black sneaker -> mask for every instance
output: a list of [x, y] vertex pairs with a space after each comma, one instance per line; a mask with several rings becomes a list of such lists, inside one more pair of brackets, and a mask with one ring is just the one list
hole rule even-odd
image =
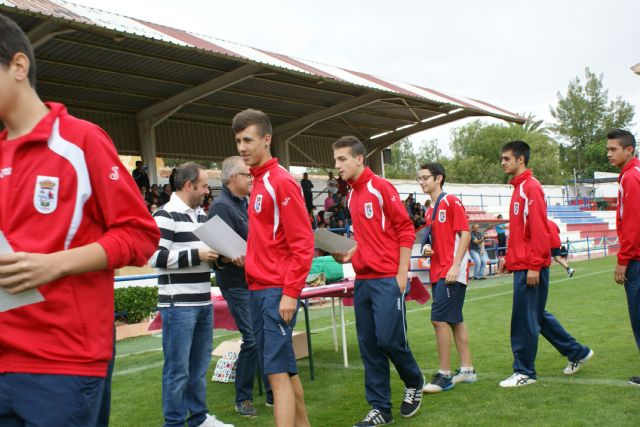
[[422, 390], [426, 393], [436, 393], [449, 390], [454, 386], [451, 376], [446, 376], [438, 372], [433, 377], [430, 383], [424, 386]]
[[640, 376], [634, 376], [629, 379], [629, 383], [636, 386], [640, 386]]
[[377, 409], [372, 409], [365, 417], [362, 421], [354, 425], [354, 427], [362, 427], [384, 425], [391, 424], [393, 421], [392, 414], [389, 412], [383, 412]]
[[426, 381], [423, 376], [423, 381], [420, 387], [416, 388], [405, 388], [404, 393], [403, 400], [400, 407], [400, 415], [405, 418], [408, 418], [414, 415], [419, 409], [421, 405], [421, 401], [423, 392], [423, 388]]
[[251, 400], [246, 400], [236, 405], [235, 406], [236, 412], [242, 417], [255, 417], [257, 416], [257, 412]]

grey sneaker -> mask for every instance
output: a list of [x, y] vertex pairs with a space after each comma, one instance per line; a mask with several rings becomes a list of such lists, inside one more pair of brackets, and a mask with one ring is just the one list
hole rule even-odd
[[640, 376], [634, 376], [629, 379], [629, 383], [636, 386], [640, 386]]
[[464, 372], [459, 369], [454, 372], [452, 380], [452, 384], [467, 383], [473, 383], [477, 381], [477, 375], [475, 370], [470, 371], [472, 372], [464, 371]]
[[245, 400], [240, 403], [235, 405], [236, 412], [242, 417], [255, 417], [257, 416], [257, 412], [251, 400]]
[[575, 270], [573, 268], [569, 268], [567, 271], [567, 275], [569, 278], [573, 277]]
[[430, 383], [426, 384], [423, 388], [423, 392], [428, 393], [436, 393], [449, 390], [455, 385], [452, 382], [452, 377], [444, 375], [438, 372], [433, 377]]

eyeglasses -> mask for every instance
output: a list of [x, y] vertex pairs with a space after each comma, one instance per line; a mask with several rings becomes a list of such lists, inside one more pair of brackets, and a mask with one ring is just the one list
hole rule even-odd
[[246, 177], [250, 179], [251, 181], [253, 178], [253, 176], [249, 173], [237, 173], [237, 175], [241, 175]]
[[416, 177], [416, 182], [420, 183], [422, 182], [426, 182], [429, 178], [433, 178], [433, 175], [428, 175], [424, 176], [420, 176]]

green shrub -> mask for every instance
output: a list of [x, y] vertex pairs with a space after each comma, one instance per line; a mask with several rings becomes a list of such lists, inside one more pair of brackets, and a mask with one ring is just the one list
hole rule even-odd
[[115, 289], [115, 313], [126, 313], [126, 321], [130, 324], [139, 323], [148, 318], [151, 313], [157, 305], [158, 291], [157, 287], [132, 287]]

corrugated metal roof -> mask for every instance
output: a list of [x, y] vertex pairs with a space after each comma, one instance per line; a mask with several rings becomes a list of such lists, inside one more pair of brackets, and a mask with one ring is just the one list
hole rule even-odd
[[[424, 98], [429, 100], [467, 108], [493, 115], [519, 119], [517, 115], [476, 100], [416, 86], [345, 69], [304, 59], [289, 57], [285, 55], [272, 53], [206, 35], [201, 35], [187, 31], [175, 29], [76, 4], [62, 0], [33, 1], [27, 0], [0, 0], [0, 4], [11, 6], [48, 16], [112, 30], [120, 33], [129, 34], [183, 46], [207, 50], [217, 54], [248, 60], [253, 62], [287, 70], [310, 74], [319, 77], [342, 81], [355, 85], [399, 94]], [[135, 61], [130, 66], [135, 67]]]
[[[136, 115], [175, 96], [240, 69], [246, 64], [261, 64], [258, 73], [178, 105], [156, 130], [157, 155], [164, 156], [219, 159], [235, 153], [233, 146], [227, 147], [230, 120], [236, 112], [246, 108], [258, 108], [268, 113], [275, 129], [288, 124], [293, 146], [300, 148], [318, 162], [327, 166], [332, 164], [330, 145], [338, 136], [354, 134], [379, 148], [381, 144], [391, 144], [396, 133], [403, 135], [460, 118], [455, 112], [464, 111], [466, 115], [487, 115], [510, 121], [523, 122], [521, 117], [485, 102], [364, 73], [266, 51], [215, 38], [151, 23], [59, 0], [0, 0], [0, 11], [8, 14], [27, 32], [40, 29], [42, 24], [59, 24], [52, 36], [37, 44], [38, 92], [43, 99], [62, 101], [78, 115], [101, 125], [112, 135], [119, 151], [126, 154], [140, 153]], [[314, 165], [307, 157], [293, 149], [289, 151], [292, 164]], [[307, 119], [353, 101], [355, 105], [315, 120]], [[382, 134], [391, 135], [381, 139], [372, 139]], [[291, 123], [301, 123], [292, 130]], [[410, 127], [412, 132], [398, 131]]]

